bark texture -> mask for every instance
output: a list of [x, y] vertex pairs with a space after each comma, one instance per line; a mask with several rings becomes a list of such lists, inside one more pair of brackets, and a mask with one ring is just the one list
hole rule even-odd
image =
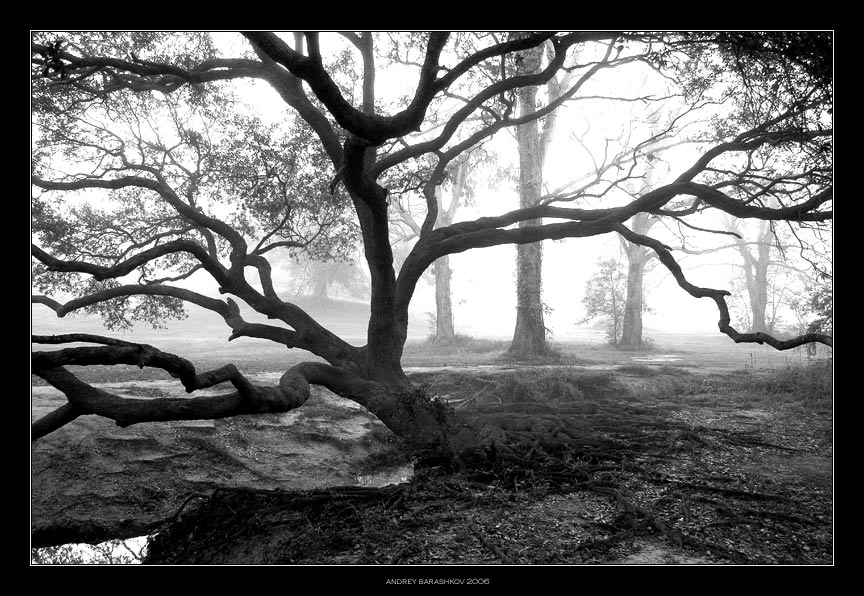
[[435, 280], [436, 322], [436, 342], [454, 342], [455, 336], [452, 303], [451, 283], [452, 275], [449, 256], [443, 256], [433, 264], [433, 273]]
[[[516, 266], [516, 323], [512, 342], [508, 354], [516, 360], [527, 360], [543, 356], [546, 352], [546, 329], [544, 317], [542, 295], [542, 244], [537, 242], [517, 245]], [[520, 176], [519, 186], [520, 198], [520, 208], [528, 208], [537, 205], [541, 194], [543, 157], [541, 138], [537, 121], [533, 121], [517, 127], [517, 137], [519, 152]], [[536, 112], [537, 87], [528, 87], [519, 91], [520, 115], [524, 116]], [[522, 53], [521, 70], [526, 73], [536, 72], [540, 67], [543, 49], [538, 47]], [[542, 219], [523, 220], [519, 225], [524, 228], [542, 225]]]
[[[766, 222], [760, 222], [759, 231], [755, 252], [751, 250], [747, 242], [741, 238], [736, 238], [736, 244], [744, 264], [743, 268], [750, 307], [750, 332], [773, 333], [773, 321], [768, 321], [768, 275], [770, 264], [771, 243], [773, 239], [773, 232], [770, 225]], [[736, 226], [735, 230], [740, 232]]]
[[[654, 255], [646, 247], [623, 241], [628, 264], [626, 297], [622, 323], [621, 336], [618, 345], [626, 349], [640, 349], [643, 345], [642, 331], [643, 327], [642, 314], [645, 309], [644, 290], [644, 276], [646, 267]], [[632, 219], [633, 232], [646, 235], [656, 220], [646, 213], [641, 213]]]

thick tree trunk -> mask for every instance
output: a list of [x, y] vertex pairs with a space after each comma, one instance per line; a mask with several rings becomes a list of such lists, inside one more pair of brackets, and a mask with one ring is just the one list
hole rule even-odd
[[[517, 290], [517, 314], [513, 340], [508, 352], [511, 357], [518, 360], [528, 360], [545, 355], [547, 350], [542, 297], [542, 243], [517, 245]], [[520, 162], [520, 208], [530, 207], [537, 204], [541, 195], [543, 155], [537, 121], [516, 127]], [[534, 86], [519, 91], [520, 113], [525, 116], [534, 112], [537, 92]], [[539, 68], [543, 49], [536, 48], [523, 53], [522, 71], [527, 73], [534, 72]], [[520, 228], [541, 225], [541, 220], [521, 221]]]
[[542, 291], [542, 246], [538, 243], [517, 246], [517, 292], [516, 325], [513, 339], [508, 354], [518, 360], [527, 360], [544, 355], [547, 351], [545, 322], [543, 314]]
[[[365, 259], [369, 267], [371, 284], [370, 317], [367, 334], [367, 343], [358, 356], [362, 361], [359, 374], [335, 389], [338, 393], [363, 405], [397, 435], [407, 441], [415, 451], [437, 455], [449, 455], [453, 421], [452, 410], [439, 402], [428, 399], [422, 392], [413, 388], [402, 368], [401, 357], [407, 335], [408, 301], [396, 305], [396, 280], [389, 230], [387, 191], [373, 180], [366, 169], [374, 155], [374, 149], [361, 139], [350, 137], [346, 140], [342, 179], [351, 194], [362, 232]], [[307, 367], [307, 380], [312, 384], [317, 375], [321, 384], [332, 388], [331, 370]]]
[[[646, 248], [621, 239], [628, 263], [627, 288], [619, 346], [628, 349], [639, 349], [643, 346], [642, 331], [643, 327], [642, 315], [645, 308], [644, 301], [644, 275], [646, 267], [652, 257], [652, 253]], [[657, 220], [646, 213], [640, 213], [632, 219], [632, 230], [639, 234], [647, 234]]]
[[[644, 257], [635, 256], [629, 260], [627, 282], [627, 291], [622, 326], [621, 338], [618, 345], [624, 348], [635, 349], [642, 347], [642, 314], [644, 306], [643, 283], [645, 266], [647, 262]], [[645, 251], [639, 251], [644, 255]]]
[[440, 258], [433, 264], [433, 273], [435, 280], [436, 322], [436, 342], [454, 342], [455, 336], [452, 307], [451, 285], [452, 273], [449, 264], [449, 255]]

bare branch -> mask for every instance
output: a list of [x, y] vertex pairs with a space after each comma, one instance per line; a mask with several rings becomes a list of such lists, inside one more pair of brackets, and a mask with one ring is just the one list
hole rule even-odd
[[246, 255], [247, 245], [243, 238], [234, 228], [218, 219], [207, 215], [182, 200], [161, 178], [160, 174], [154, 171], [157, 180], [136, 176], [127, 176], [111, 179], [83, 179], [67, 182], [45, 181], [33, 175], [32, 182], [37, 186], [46, 190], [59, 190], [64, 191], [90, 189], [103, 189], [116, 190], [124, 188], [134, 187], [151, 190], [157, 193], [173, 208], [181, 215], [194, 222], [219, 234], [229, 241], [237, 254]]
[[[31, 436], [34, 441], [59, 427], [59, 422], [72, 420], [71, 413], [79, 415], [92, 414], [110, 418], [123, 427], [143, 422], [182, 420], [216, 419], [246, 414], [289, 411], [303, 404], [309, 396], [309, 386], [301, 376], [287, 373], [281, 379], [278, 387], [262, 387], [251, 384], [231, 365], [212, 372], [208, 380], [219, 382], [230, 380], [239, 391], [221, 395], [191, 398], [130, 399], [111, 394], [83, 382], [63, 367], [39, 368], [33, 372], [64, 393], [74, 409], [53, 416], [48, 422], [38, 421], [31, 430]], [[127, 348], [104, 348], [114, 350], [119, 350]]]
[[818, 342], [833, 347], [833, 337], [820, 333], [809, 333], [787, 340], [779, 340], [764, 332], [746, 333], [740, 333], [730, 325], [731, 319], [725, 297], [731, 294], [727, 291], [696, 287], [687, 280], [680, 267], [671, 254], [670, 249], [658, 241], [650, 237], [634, 233], [622, 224], [614, 226], [616, 232], [632, 243], [648, 247], [653, 249], [662, 263], [666, 266], [681, 287], [691, 295], [697, 298], [707, 297], [713, 299], [720, 313], [718, 325], [719, 330], [730, 337], [737, 343], [750, 343], [767, 344], [778, 350], [785, 350], [794, 348], [807, 343]]
[[99, 281], [125, 276], [137, 268], [158, 258], [178, 252], [187, 252], [195, 256], [214, 278], [223, 283], [228, 283], [228, 271], [212, 258], [205, 248], [191, 240], [179, 239], [164, 244], [158, 245], [135, 255], [121, 262], [109, 267], [81, 261], [67, 261], [56, 258], [35, 245], [31, 247], [32, 255], [46, 265], [49, 271], [74, 272], [90, 274]]

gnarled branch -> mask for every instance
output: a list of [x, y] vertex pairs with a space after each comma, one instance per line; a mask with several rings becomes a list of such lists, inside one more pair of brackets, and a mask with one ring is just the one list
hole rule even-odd
[[718, 324], [719, 330], [730, 337], [737, 343], [750, 343], [767, 344], [778, 350], [785, 350], [794, 348], [807, 343], [818, 342], [833, 347], [833, 337], [820, 333], [810, 333], [786, 340], [779, 340], [764, 332], [746, 333], [740, 333], [730, 325], [731, 319], [725, 297], [730, 295], [729, 291], [698, 287], [692, 284], [687, 280], [678, 264], [667, 247], [655, 239], [633, 232], [621, 223], [613, 228], [626, 239], [632, 243], [648, 247], [653, 249], [662, 263], [666, 266], [681, 287], [691, 295], [697, 298], [707, 297], [713, 299], [720, 313]]

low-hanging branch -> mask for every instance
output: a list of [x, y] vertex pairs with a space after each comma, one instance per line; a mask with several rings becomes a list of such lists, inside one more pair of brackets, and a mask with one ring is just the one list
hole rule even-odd
[[[31, 354], [33, 372], [64, 393], [70, 402], [36, 421], [32, 428], [32, 439], [36, 440], [82, 415], [98, 415], [112, 419], [121, 427], [142, 422], [223, 418], [241, 414], [288, 411], [302, 405], [309, 396], [309, 386], [301, 374], [292, 369], [286, 372], [276, 387], [262, 387], [249, 382], [233, 364], [199, 374], [188, 360], [145, 344], [137, 344], [89, 334], [71, 334], [63, 336], [33, 336], [34, 343], [54, 344], [85, 341], [104, 345], [97, 347], [75, 347]], [[86, 384], [66, 369], [66, 365], [119, 365], [160, 368], [179, 380], [188, 393], [229, 381], [237, 391], [221, 395], [192, 398], [133, 399], [118, 396]]]
[[[88, 334], [66, 334], [51, 336], [33, 336], [32, 341], [38, 344], [95, 343], [101, 346], [72, 347], [53, 351], [36, 352], [32, 353], [32, 372], [67, 395], [68, 403], [34, 422], [31, 429], [32, 441], [42, 437], [83, 415], [97, 415], [111, 419], [123, 427], [144, 422], [214, 419], [246, 414], [286, 412], [301, 406], [310, 397], [310, 384], [321, 385], [366, 406], [380, 388], [378, 384], [364, 380], [343, 369], [320, 363], [301, 363], [285, 371], [276, 387], [265, 387], [252, 383], [232, 364], [198, 374], [190, 361], [146, 344], [137, 344], [108, 337]], [[229, 382], [235, 387], [234, 392], [213, 396], [147, 399], [125, 398], [97, 388], [83, 381], [66, 369], [67, 365], [128, 365], [161, 369], [178, 379], [188, 393]]]
[[719, 330], [727, 335], [737, 343], [750, 343], [767, 344], [778, 350], [788, 350], [809, 343], [817, 342], [833, 347], [833, 337], [822, 333], [809, 333], [786, 340], [779, 340], [764, 332], [740, 333], [730, 325], [731, 319], [725, 297], [730, 295], [729, 291], [698, 287], [692, 284], [687, 280], [681, 268], [672, 255], [669, 248], [657, 240], [644, 235], [635, 233], [622, 224], [616, 224], [613, 229], [631, 243], [648, 247], [654, 250], [660, 260], [672, 274], [679, 286], [696, 298], [707, 297], [713, 299], [720, 313], [718, 324]]

